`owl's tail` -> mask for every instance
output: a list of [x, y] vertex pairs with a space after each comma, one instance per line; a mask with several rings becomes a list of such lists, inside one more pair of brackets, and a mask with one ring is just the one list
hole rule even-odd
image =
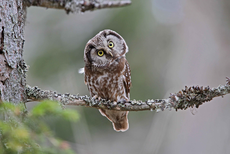
[[119, 131], [123, 132], [128, 130], [129, 126], [128, 119], [128, 111], [115, 111], [109, 110], [99, 109], [100, 113], [104, 116], [108, 118], [108, 120], [110, 120], [113, 124], [113, 126], [114, 130], [119, 132]]
[[119, 131], [123, 132], [128, 130], [129, 127], [128, 118], [127, 118], [123, 120], [115, 123], [113, 123], [113, 127], [115, 131]]

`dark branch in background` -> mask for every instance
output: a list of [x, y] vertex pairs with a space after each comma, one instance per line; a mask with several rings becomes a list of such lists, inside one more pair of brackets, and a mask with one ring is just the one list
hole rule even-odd
[[27, 6], [36, 6], [50, 8], [61, 9], [65, 9], [68, 14], [70, 12], [75, 13], [84, 12], [90, 10], [90, 11], [98, 9], [108, 8], [119, 7], [128, 5], [132, 4], [130, 0], [112, 1], [106, 1], [88, 0], [23, 0], [25, 1]]
[[195, 107], [197, 108], [205, 102], [211, 101], [215, 97], [223, 96], [230, 93], [230, 78], [227, 78], [227, 82], [225, 86], [221, 85], [216, 88], [212, 88], [200, 86], [195, 86], [189, 87], [185, 86], [185, 89], [176, 93], [170, 94], [169, 98], [165, 99], [161, 99], [142, 101], [132, 100], [128, 102], [113, 102], [102, 99], [98, 100], [87, 96], [83, 96], [67, 94], [58, 94], [57, 92], [46, 90], [42, 90], [36, 87], [27, 86], [26, 91], [27, 96], [29, 101], [38, 101], [46, 99], [51, 100], [59, 101], [64, 105], [76, 105], [81, 106], [98, 108], [105, 109], [128, 111], [134, 111], [149, 110], [154, 111], [152, 110], [161, 111], [167, 109], [171, 110], [172, 109], [178, 110], [179, 109], [184, 110], [191, 107]]

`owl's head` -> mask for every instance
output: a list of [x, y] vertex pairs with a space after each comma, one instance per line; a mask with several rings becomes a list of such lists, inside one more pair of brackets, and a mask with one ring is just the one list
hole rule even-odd
[[125, 55], [128, 51], [128, 47], [125, 41], [119, 34], [114, 31], [110, 30], [104, 30], [100, 32], [95, 36], [91, 39], [90, 39], [86, 45], [84, 52], [84, 60], [86, 65], [93, 66], [99, 68], [107, 67], [108, 66], [118, 60], [119, 58], [124, 57], [125, 57]]

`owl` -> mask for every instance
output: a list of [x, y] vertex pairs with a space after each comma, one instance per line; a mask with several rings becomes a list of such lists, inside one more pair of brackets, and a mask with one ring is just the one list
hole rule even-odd
[[[84, 79], [90, 93], [91, 97], [98, 98], [102, 98], [104, 99], [118, 102], [119, 101], [129, 101], [130, 99], [131, 76], [131, 72], [129, 64], [125, 56], [128, 51], [128, 47], [125, 41], [119, 34], [114, 31], [110, 30], [103, 30], [87, 42], [84, 52], [84, 60], [85, 64], [84, 71], [85, 74]], [[128, 119], [128, 111], [116, 111], [103, 109], [99, 109], [100, 113], [104, 116], [108, 118], [112, 123], [115, 131], [120, 131], [124, 132], [124, 131], [128, 130], [129, 126]]]

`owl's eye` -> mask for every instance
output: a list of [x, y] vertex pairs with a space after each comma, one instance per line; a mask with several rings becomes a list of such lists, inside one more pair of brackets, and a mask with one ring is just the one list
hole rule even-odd
[[97, 56], [101, 56], [100, 57], [104, 55], [104, 51], [100, 50], [99, 50], [97, 54], [99, 55]]
[[113, 48], [114, 46], [114, 44], [111, 40], [108, 44], [109, 49], [110, 48]]

